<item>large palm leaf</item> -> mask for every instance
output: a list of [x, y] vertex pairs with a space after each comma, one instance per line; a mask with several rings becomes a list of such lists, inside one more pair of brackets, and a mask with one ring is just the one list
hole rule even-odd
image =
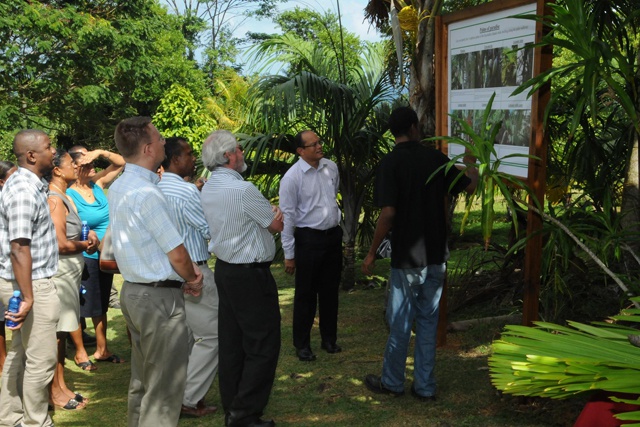
[[[601, 390], [613, 392], [640, 394], [640, 348], [636, 347], [639, 330], [617, 322], [640, 323], [640, 309], [629, 309], [612, 318], [613, 323], [597, 322], [590, 325], [570, 321], [568, 327], [537, 321], [534, 327], [517, 326], [513, 325], [507, 326], [500, 339], [493, 342], [493, 354], [488, 361], [493, 385], [504, 392], [517, 395], [563, 398], [591, 390]], [[640, 410], [617, 415], [620, 419], [640, 421]], [[640, 405], [640, 398], [636, 400], [615, 399]], [[640, 426], [638, 423], [628, 425]]]

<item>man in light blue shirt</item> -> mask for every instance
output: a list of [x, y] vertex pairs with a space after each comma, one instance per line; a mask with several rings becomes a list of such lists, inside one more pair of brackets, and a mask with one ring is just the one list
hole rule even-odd
[[167, 201], [156, 185], [159, 179], [155, 172], [165, 157], [164, 140], [148, 117], [133, 117], [120, 122], [116, 128], [114, 138], [119, 151], [126, 161], [124, 173], [111, 185], [108, 195], [114, 254], [124, 281], [121, 294], [121, 307], [130, 332], [132, 345], [131, 374], [128, 397], [128, 426], [175, 427], [178, 423], [186, 383], [188, 334], [186, 324], [183, 292], [198, 296], [202, 287], [203, 276], [198, 267], [193, 263], [171, 218]]
[[184, 180], [193, 175], [195, 167], [195, 157], [192, 149], [185, 139], [173, 137], [166, 140], [165, 147], [166, 158], [163, 162], [164, 173], [158, 185], [168, 202], [171, 216], [179, 232], [184, 237], [184, 244], [192, 259], [200, 269], [203, 275], [203, 288], [199, 297], [185, 295], [186, 322], [190, 332], [190, 351], [187, 372], [187, 379], [181, 414], [185, 416], [201, 417], [215, 412], [217, 407], [205, 405], [204, 398], [212, 383], [218, 368], [218, 296], [213, 273], [207, 263], [210, 256], [207, 245], [210, 238], [209, 229], [202, 209], [199, 192], [196, 186]]

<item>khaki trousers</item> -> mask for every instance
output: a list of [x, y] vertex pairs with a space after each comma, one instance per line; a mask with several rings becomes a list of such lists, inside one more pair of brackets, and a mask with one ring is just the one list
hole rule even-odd
[[131, 366], [131, 375], [128, 394], [128, 427], [177, 427], [185, 388], [188, 356], [188, 338], [183, 291], [176, 288], [155, 288], [125, 281], [120, 294], [121, 309], [131, 334], [132, 347]]
[[[12, 332], [12, 343], [5, 362], [2, 376], [0, 396], [0, 425], [5, 426], [53, 426], [53, 422], [48, 413], [49, 392], [48, 385], [52, 380], [57, 359], [56, 328], [59, 316], [60, 305], [53, 282], [49, 279], [39, 279], [32, 282], [34, 303], [21, 328]], [[0, 297], [6, 307], [14, 291], [19, 289], [17, 282], [0, 279]]]
[[190, 407], [196, 407], [198, 402], [205, 397], [213, 381], [218, 368], [218, 295], [213, 272], [206, 264], [199, 267], [203, 275], [203, 287], [200, 297], [185, 295], [185, 303], [186, 319], [190, 334], [190, 353], [188, 362], [187, 379], [183, 404]]

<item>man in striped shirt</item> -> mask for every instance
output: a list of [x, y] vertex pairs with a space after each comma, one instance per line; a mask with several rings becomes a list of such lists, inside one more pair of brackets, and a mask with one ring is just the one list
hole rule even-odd
[[195, 167], [195, 159], [192, 148], [184, 138], [166, 138], [165, 147], [165, 159], [162, 164], [164, 172], [158, 185], [168, 202], [170, 215], [179, 232], [184, 237], [184, 245], [192, 259], [199, 267], [203, 275], [203, 286], [200, 297], [185, 295], [186, 322], [190, 332], [190, 351], [187, 372], [187, 379], [181, 414], [185, 416], [201, 417], [215, 412], [217, 407], [205, 405], [204, 398], [212, 383], [218, 368], [218, 295], [214, 279], [214, 274], [207, 264], [210, 255], [207, 248], [207, 243], [210, 238], [209, 229], [201, 205], [199, 192], [195, 185], [184, 180], [193, 175]]
[[225, 425], [229, 427], [246, 426], [275, 426], [273, 420], [262, 420], [263, 411], [267, 404], [275, 376], [281, 341], [279, 308], [277, 286], [269, 268], [275, 254], [275, 245], [272, 233], [283, 231], [282, 213], [277, 207], [273, 207], [254, 185], [243, 180], [240, 174], [247, 169], [242, 149], [229, 131], [215, 131], [203, 143], [202, 156], [204, 166], [211, 171], [211, 176], [202, 189], [202, 205], [211, 233], [210, 252], [216, 254], [215, 279], [219, 294], [219, 335], [220, 349], [219, 378], [221, 402], [225, 411]]

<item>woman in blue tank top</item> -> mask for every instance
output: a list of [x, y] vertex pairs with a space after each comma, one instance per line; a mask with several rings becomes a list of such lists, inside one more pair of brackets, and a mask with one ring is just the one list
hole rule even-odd
[[[112, 183], [124, 168], [125, 160], [118, 154], [103, 150], [88, 151], [86, 147], [80, 146], [73, 146], [69, 152], [80, 168], [77, 181], [67, 190], [67, 194], [75, 203], [81, 220], [87, 222], [91, 230], [95, 231], [101, 241], [109, 224], [109, 209], [107, 199], [103, 190]], [[91, 317], [95, 328], [96, 343], [95, 360], [117, 363], [123, 362], [118, 356], [110, 352], [107, 346], [106, 334], [107, 326], [107, 314], [113, 281], [113, 274], [105, 273], [99, 270], [99, 253], [90, 254], [84, 253], [86, 272], [82, 284], [87, 292], [81, 297], [85, 300], [81, 308], [81, 314], [83, 318]], [[107, 167], [96, 173], [94, 162], [99, 159], [104, 159], [109, 163]]]

